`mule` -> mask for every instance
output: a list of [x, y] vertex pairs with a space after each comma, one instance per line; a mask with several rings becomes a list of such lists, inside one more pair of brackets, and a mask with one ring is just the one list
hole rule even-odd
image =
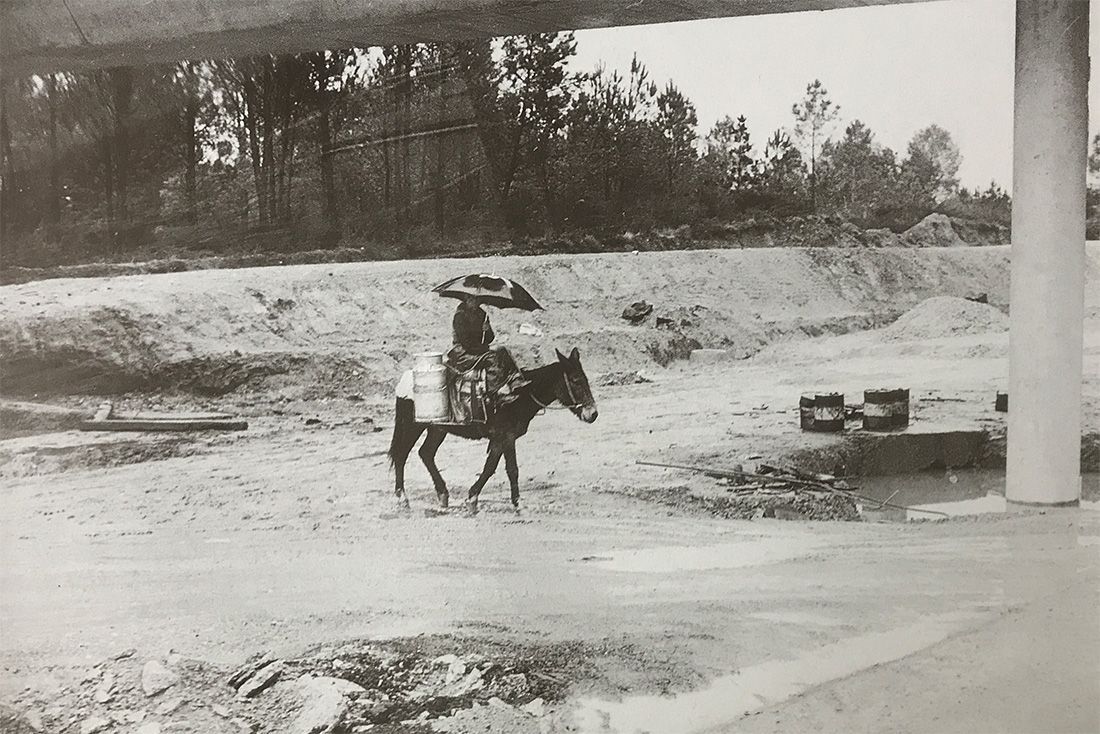
[[498, 407], [484, 423], [464, 425], [430, 424], [416, 422], [413, 399], [397, 397], [394, 431], [388, 455], [395, 474], [395, 493], [400, 504], [407, 509], [409, 504], [404, 485], [404, 471], [409, 453], [422, 434], [426, 432], [426, 437], [418, 452], [433, 481], [436, 494], [442, 507], [449, 506], [449, 489], [435, 462], [438, 449], [449, 434], [472, 440], [488, 440], [488, 454], [481, 474], [470, 488], [465, 502], [472, 513], [477, 511], [479, 493], [497, 469], [500, 459], [504, 457], [513, 507], [519, 508], [519, 474], [515, 442], [527, 433], [530, 421], [544, 409], [559, 403], [589, 425], [597, 419], [598, 413], [578, 351], [575, 347], [568, 357], [557, 350], [557, 362], [523, 373], [529, 384], [517, 390], [517, 397], [511, 402]]

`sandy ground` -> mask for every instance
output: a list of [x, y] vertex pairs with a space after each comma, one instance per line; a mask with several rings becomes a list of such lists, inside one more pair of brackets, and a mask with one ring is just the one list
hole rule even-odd
[[[638, 459], [734, 464], [831, 446], [837, 439], [798, 432], [796, 398], [804, 390], [909, 385], [914, 397], [913, 429], [1003, 426], [1003, 416], [992, 411], [992, 394], [1005, 386], [1005, 334], [996, 332], [908, 342], [881, 331], [776, 344], [748, 361], [651, 369], [653, 382], [596, 389], [601, 419], [589, 427], [560, 410], [539, 417], [520, 446], [523, 513], [511, 513], [503, 474], [489, 483], [480, 515], [424, 513], [435, 504], [426, 471], [410, 463], [411, 515], [396, 513], [385, 451], [389, 434], [360, 419], [367, 410], [381, 426], [389, 420], [381, 401], [287, 399], [277, 391], [191, 400], [196, 405], [253, 412], [247, 433], [149, 441], [94, 459], [128, 438], [61, 433], [10, 439], [0, 450], [25, 458], [4, 464], [0, 623], [1, 701], [39, 715], [94, 685], [94, 666], [130, 647], [140, 663], [178, 653], [214, 666], [234, 666], [261, 649], [292, 656], [315, 645], [429, 635], [435, 646], [522, 644], [553, 650], [565, 644], [585, 666], [570, 669], [568, 684], [539, 717], [487, 704], [430, 722], [445, 731], [689, 732], [694, 731], [1100, 731], [1100, 513], [1090, 509], [916, 523], [831, 523], [727, 520], [639, 499], [650, 490], [714, 491], [713, 479], [636, 465]], [[168, 731], [239, 731], [210, 712], [217, 697], [191, 699], [189, 715], [155, 713], [156, 699], [137, 702]], [[439, 456], [455, 495], [472, 480], [484, 458], [484, 447], [450, 438]], [[1086, 350], [1086, 430], [1096, 431], [1100, 400], [1100, 322], [1092, 318]], [[67, 732], [121, 704], [87, 702], [47, 722]], [[959, 498], [952, 470], [924, 477], [923, 501]], [[260, 720], [262, 704], [233, 702], [234, 714]], [[47, 458], [88, 443], [102, 445], [71, 461]], [[122, 405], [154, 405], [160, 396], [130, 395]], [[429, 731], [423, 723], [383, 731]], [[110, 731], [136, 731], [136, 724], [114, 723]], [[1092, 475], [1085, 499], [1100, 494]], [[268, 723], [261, 730], [281, 731], [285, 722]]]

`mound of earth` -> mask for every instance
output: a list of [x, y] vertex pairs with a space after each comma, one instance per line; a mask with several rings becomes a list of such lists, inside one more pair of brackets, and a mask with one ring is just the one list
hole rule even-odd
[[947, 337], [997, 333], [1007, 331], [1009, 327], [1009, 319], [1004, 313], [992, 306], [956, 297], [942, 296], [927, 299], [900, 317], [885, 331], [889, 339], [909, 341]]
[[[687, 357], [694, 348], [718, 348], [744, 358], [779, 340], [872, 328], [934, 294], [986, 292], [996, 304], [1007, 299], [1007, 248], [866, 249], [862, 248], [778, 248], [590, 255], [569, 255], [311, 265], [44, 281], [0, 287], [0, 369], [4, 374], [2, 391], [9, 395], [97, 394], [142, 391], [214, 396], [254, 389], [313, 399], [352, 393], [385, 400], [412, 353], [447, 349], [454, 303], [431, 294], [432, 285], [465, 272], [495, 272], [521, 281], [548, 309], [534, 313], [493, 310], [497, 342], [512, 349], [521, 365], [539, 366], [555, 359], [554, 349], [579, 348], [589, 373], [649, 370]], [[641, 299], [654, 304], [654, 313], [637, 325], [620, 319], [624, 306]]]
[[928, 215], [919, 222], [904, 232], [899, 238], [905, 246], [914, 247], [928, 247], [961, 246], [968, 244], [960, 237], [956, 231], [951, 218], [943, 214], [934, 213]]

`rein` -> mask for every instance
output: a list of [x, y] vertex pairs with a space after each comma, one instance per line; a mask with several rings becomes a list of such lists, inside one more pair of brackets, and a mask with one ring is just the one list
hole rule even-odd
[[527, 394], [541, 409], [549, 409], [553, 410], [570, 409], [582, 407], [582, 403], [578, 402], [574, 394], [570, 382], [563, 371], [562, 378], [564, 382], [571, 402], [567, 404], [563, 403], [560, 407], [552, 405], [556, 399], [552, 399], [549, 403], [544, 403], [535, 396], [533, 392]]

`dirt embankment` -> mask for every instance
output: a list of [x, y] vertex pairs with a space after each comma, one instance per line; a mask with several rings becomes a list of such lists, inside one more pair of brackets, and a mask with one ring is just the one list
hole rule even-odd
[[[525, 284], [548, 309], [534, 314], [505, 311], [492, 314], [499, 341], [515, 349], [523, 365], [552, 361], [555, 348], [579, 347], [589, 372], [652, 368], [686, 356], [695, 347], [723, 348], [743, 358], [778, 340], [857, 330], [886, 323], [928, 296], [987, 293], [991, 304], [1003, 306], [1008, 298], [1008, 248], [862, 249], [779, 249], [576, 255], [291, 266], [105, 278], [53, 280], [0, 288], [0, 364], [5, 395], [46, 395], [175, 390], [211, 396], [260, 385], [296, 397], [383, 393], [415, 352], [446, 348], [454, 302], [431, 295], [430, 287], [459, 273], [483, 271], [507, 275]], [[643, 323], [632, 326], [620, 317], [625, 304], [644, 299], [656, 307]], [[1100, 249], [1090, 249], [1093, 268], [1100, 259]]]
[[729, 222], [708, 222], [640, 233], [596, 234], [572, 233], [513, 241], [482, 242], [475, 245], [431, 244], [372, 246], [345, 246], [316, 249], [316, 244], [291, 237], [294, 247], [280, 246], [279, 241], [255, 236], [242, 238], [246, 245], [229, 251], [204, 249], [191, 243], [162, 244], [110, 255], [87, 256], [95, 261], [67, 261], [63, 264], [20, 267], [0, 266], [0, 285], [56, 278], [82, 278], [289, 265], [342, 263], [422, 257], [479, 257], [487, 255], [532, 255], [684, 250], [789, 247], [938, 247], [1008, 245], [1009, 227], [998, 223], [933, 213], [903, 232], [861, 227], [837, 217], [816, 215], [782, 217], [764, 216]]

